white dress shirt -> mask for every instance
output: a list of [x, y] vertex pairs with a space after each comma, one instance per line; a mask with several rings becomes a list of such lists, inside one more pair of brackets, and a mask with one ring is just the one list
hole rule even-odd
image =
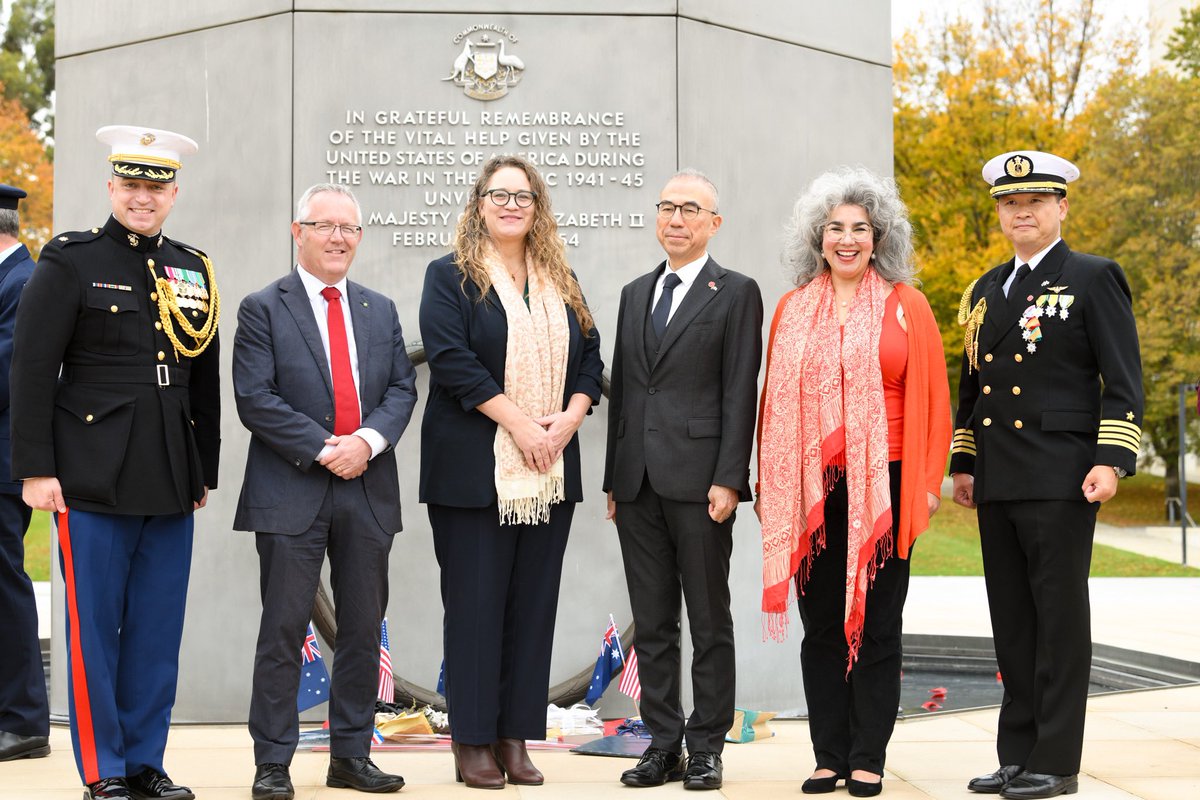
[[[328, 303], [321, 293], [328, 285], [310, 273], [303, 266], [298, 266], [297, 270], [311, 305], [320, 334], [325, 355], [331, 371], [330, 377], [332, 382], [332, 369], [328, 325]], [[347, 292], [347, 278], [343, 279], [333, 285], [341, 294], [339, 300], [345, 325], [353, 383], [361, 414], [361, 397], [359, 389], [359, 373], [357, 351]], [[387, 448], [388, 444], [385, 438], [375, 430], [367, 427], [361, 427], [352, 434], [359, 436], [371, 447], [371, 459]], [[326, 445], [314, 460], [318, 460], [333, 450], [332, 446]]]
[[1026, 263], [1030, 268], [1031, 272], [1035, 270], [1041, 261], [1045, 256], [1062, 238], [1058, 236], [1050, 245], [1033, 255], [1027, 262], [1022, 262], [1019, 257], [1015, 257], [1014, 264], [1014, 269], [1007, 279], [1003, 287], [1004, 295], [1007, 297], [1012, 284], [1015, 279], [1017, 271], [1023, 263]]
[[[675, 287], [672, 297], [672, 303], [668, 315], [668, 323], [681, 304], [683, 299], [708, 259], [708, 255], [706, 251], [700, 258], [681, 267], [673, 272], [680, 278], [681, 284]], [[656, 306], [663, 291], [663, 285], [666, 275], [671, 272], [669, 260], [666, 267], [657, 279], [650, 307], [652, 309]]]
[[2, 263], [20, 247], [21, 243], [18, 241], [9, 247], [1, 251], [0, 252], [0, 263]]

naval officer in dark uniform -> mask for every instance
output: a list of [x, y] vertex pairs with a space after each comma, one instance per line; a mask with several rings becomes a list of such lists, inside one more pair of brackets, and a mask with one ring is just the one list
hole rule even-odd
[[20, 230], [18, 202], [27, 195], [23, 189], [0, 184], [0, 640], [4, 651], [0, 661], [0, 761], [48, 756], [49, 713], [38, 631], [38, 618], [33, 585], [25, 571], [23, 540], [31, 518], [31, 509], [21, 500], [21, 485], [10, 480], [10, 409], [9, 372], [12, 356], [13, 326], [22, 290], [36, 266], [27, 248], [18, 241]]
[[161, 228], [175, 201], [180, 158], [198, 149], [192, 139], [170, 132], [131, 126], [108, 126], [96, 136], [112, 148], [109, 190], [113, 215], [100, 227], [58, 235], [43, 249], [38, 266], [25, 289], [17, 315], [12, 373], [12, 467], [30, 507], [55, 511], [67, 614], [68, 694], [73, 752], [89, 798], [193, 798], [191, 790], [172, 784], [163, 771], [163, 755], [175, 696], [180, 642], [192, 549], [193, 511], [203, 505], [217, 481], [219, 438], [218, 322], [221, 310], [211, 263], [201, 251], [165, 237]]
[[950, 469], [955, 503], [977, 510], [995, 648], [1004, 687], [997, 739], [1000, 769], [970, 781], [970, 790], [1010, 798], [1044, 798], [1077, 791], [1091, 655], [1088, 577], [1097, 508], [1116, 493], [1119, 478], [1134, 472], [1140, 445], [1143, 396], [1138, 338], [1128, 283], [1120, 267], [1110, 259], [1072, 251], [1059, 235], [1068, 211], [1067, 184], [1080, 174], [1073, 164], [1052, 154], [1017, 150], [991, 159], [982, 171], [996, 201], [1001, 228], [1014, 247], [1015, 257], [989, 271], [964, 292], [959, 314], [966, 333]]

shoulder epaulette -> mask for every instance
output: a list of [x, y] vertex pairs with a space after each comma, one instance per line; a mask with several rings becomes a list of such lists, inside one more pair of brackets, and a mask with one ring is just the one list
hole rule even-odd
[[171, 238], [164, 235], [164, 240], [179, 248], [187, 251], [201, 258], [206, 258], [206, 253], [198, 248], [193, 246]]
[[61, 246], [93, 241], [103, 234], [102, 228], [94, 227], [92, 229], [84, 231], [67, 231], [54, 236], [50, 241]]

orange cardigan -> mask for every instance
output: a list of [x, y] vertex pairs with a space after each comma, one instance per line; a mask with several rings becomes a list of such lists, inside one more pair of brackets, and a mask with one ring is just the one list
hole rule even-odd
[[[905, 380], [904, 425], [902, 443], [899, 528], [895, 533], [897, 556], [907, 559], [913, 542], [928, 527], [929, 517], [926, 493], [940, 494], [952, 433], [948, 381], [941, 336], [927, 299], [920, 291], [906, 284], [894, 284], [907, 325], [908, 355]], [[767, 354], [768, 374], [776, 329], [781, 312], [794, 290], [781, 297], [771, 324]], [[765, 390], [760, 400], [758, 436], [761, 440], [762, 412]]]

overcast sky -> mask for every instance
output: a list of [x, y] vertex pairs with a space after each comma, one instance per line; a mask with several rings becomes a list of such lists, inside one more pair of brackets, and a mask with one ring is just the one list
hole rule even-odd
[[[929, 19], [938, 19], [957, 9], [961, 9], [965, 15], [981, 7], [981, 0], [892, 0], [892, 35], [894, 40], [906, 30], [916, 25], [922, 13]], [[1105, 23], [1110, 24], [1117, 20], [1131, 15], [1144, 17], [1146, 13], [1147, 0], [1097, 0], [1097, 8], [1105, 18]]]

